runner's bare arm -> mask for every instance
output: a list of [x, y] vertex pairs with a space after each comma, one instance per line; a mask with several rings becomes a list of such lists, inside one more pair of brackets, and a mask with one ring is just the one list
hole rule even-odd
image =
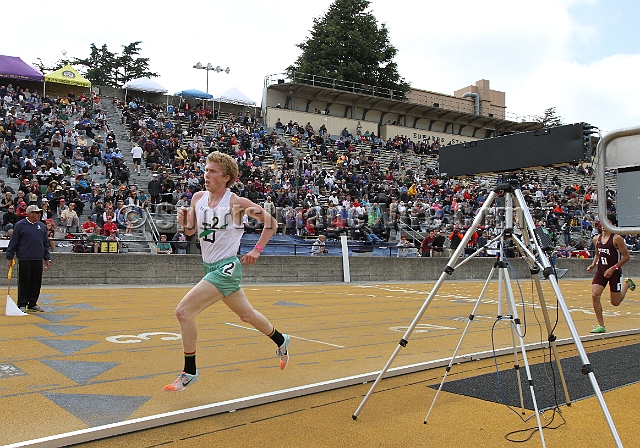
[[260, 238], [253, 249], [242, 257], [241, 262], [244, 264], [252, 264], [257, 259], [267, 243], [277, 230], [277, 220], [263, 209], [260, 205], [254, 203], [248, 199], [239, 197], [234, 195], [231, 200], [231, 204], [234, 215], [243, 213], [250, 217], [258, 220], [264, 223]]

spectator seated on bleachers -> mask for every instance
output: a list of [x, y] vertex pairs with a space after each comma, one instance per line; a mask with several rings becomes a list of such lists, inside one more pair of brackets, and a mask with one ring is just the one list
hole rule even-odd
[[17, 154], [14, 154], [8, 163], [7, 168], [7, 177], [11, 177], [15, 178], [19, 176], [20, 174], [21, 168], [21, 164], [19, 158]]
[[2, 219], [2, 230], [5, 231], [12, 229], [15, 224], [21, 219], [15, 212], [15, 205], [11, 204], [3, 214]]
[[59, 130], [55, 130], [52, 136], [51, 135], [51, 140], [50, 145], [54, 148], [62, 148], [62, 136]]
[[18, 203], [16, 209], [15, 207], [15, 212], [18, 217], [19, 220], [22, 219], [26, 218], [27, 215], [26, 210], [28, 206], [27, 202], [23, 200]]
[[[359, 225], [373, 218], [372, 233], [383, 239], [388, 239], [390, 228], [401, 218], [405, 224], [424, 230], [456, 220], [459, 225], [468, 225], [494, 182], [491, 178], [482, 186], [438, 177], [436, 155], [441, 145], [449, 143], [428, 137], [416, 142], [405, 136], [390, 137], [384, 141], [361, 126], [355, 137], [348, 131], [331, 139], [330, 129], [323, 125], [317, 134], [305, 125], [305, 130], [292, 120], [285, 126], [280, 122], [275, 129], [288, 132], [264, 132], [258, 119], [243, 111], [240, 122], [238, 113], [220, 115], [218, 109], [214, 113], [197, 104], [164, 114], [165, 105], [129, 97], [122, 105], [122, 121], [145, 149], [144, 156], [152, 155], [145, 165], [160, 172], [166, 169], [175, 176], [172, 202], [200, 188], [205, 154], [212, 149], [232, 154], [239, 163], [241, 184], [262, 185], [248, 190], [262, 198], [269, 195], [277, 206], [295, 210], [292, 218], [301, 213], [305, 231], [309, 233], [309, 223], [320, 233], [341, 212], [324, 206], [328, 196], [339, 206], [345, 204], [346, 217], [342, 216], [351, 238], [360, 238]], [[53, 100], [22, 111], [14, 105], [0, 113], [0, 117], [15, 125], [24, 113], [34, 112], [29, 122], [16, 130], [34, 137], [31, 141], [12, 131], [10, 140], [19, 152], [10, 151], [8, 143], [0, 144], [0, 156], [9, 176], [17, 176], [29, 158], [38, 185], [49, 184], [40, 172], [44, 163], [52, 179], [74, 181], [70, 164], [59, 158], [61, 151], [71, 151], [70, 158], [77, 173], [86, 169], [75, 165], [74, 154], [78, 149], [87, 165], [105, 164], [105, 183], [111, 180], [118, 185], [128, 183], [120, 174], [127, 166], [116, 166], [114, 156], [117, 145], [104, 111], [90, 111], [91, 97], [83, 104], [67, 99], [63, 101]], [[555, 214], [546, 208], [535, 218], [551, 228], [560, 226], [569, 215], [579, 218], [576, 227], [585, 232], [594, 227], [588, 210], [597, 200], [594, 193], [574, 179], [565, 179], [565, 175], [579, 172], [580, 168], [568, 167], [565, 172], [536, 173], [524, 174], [527, 192], [542, 208], [548, 201], [558, 208]], [[48, 196], [52, 211], [57, 214], [59, 201], [74, 194], [66, 187], [61, 194], [55, 184], [38, 193], [24, 189], [22, 200], [29, 203], [31, 194]], [[116, 200], [121, 195], [108, 188], [87, 200], [94, 206], [98, 198]], [[486, 222], [492, 233], [496, 224], [495, 216], [488, 214]], [[323, 200], [313, 204], [307, 200], [309, 191]], [[52, 168], [59, 159], [61, 171], [54, 175]], [[93, 132], [92, 116], [98, 119], [98, 132]], [[110, 147], [103, 158], [99, 150], [102, 144]], [[406, 202], [399, 212], [392, 207], [400, 201]], [[293, 225], [294, 233], [302, 231], [300, 225]], [[379, 213], [373, 206], [379, 196]], [[75, 183], [76, 193], [84, 192]], [[127, 189], [124, 200], [132, 196]], [[135, 201], [142, 203], [139, 192]], [[132, 98], [137, 107], [130, 108]], [[410, 199], [413, 207], [406, 208]]]
[[86, 173], [82, 172], [76, 175], [74, 187], [79, 194], [87, 194], [91, 192], [91, 188], [88, 183], [86, 179]]
[[389, 241], [389, 237], [390, 233], [389, 229], [383, 222], [382, 218], [377, 218], [370, 227], [372, 233], [376, 235], [381, 239], [385, 241]]
[[353, 223], [349, 228], [351, 238], [355, 240], [360, 240], [365, 238], [366, 232], [366, 228], [358, 218], [353, 218]]
[[341, 234], [345, 231], [346, 224], [343, 218], [339, 215], [332, 220], [331, 224], [327, 227], [326, 231], [327, 237], [332, 238], [339, 238]]
[[65, 227], [66, 234], [73, 233], [74, 227], [76, 233], [78, 233], [80, 224], [78, 215], [75, 209], [76, 204], [72, 202], [63, 210], [60, 216], [61, 225]]
[[375, 244], [382, 243], [383, 239], [366, 227], [363, 227], [363, 238], [365, 242]]
[[14, 199], [13, 194], [9, 191], [5, 191], [4, 195], [0, 201], [0, 211], [4, 212], [8, 211], [8, 208], [14, 205]]
[[98, 253], [100, 250], [101, 244], [105, 239], [102, 233], [102, 228], [98, 226], [93, 228], [93, 233], [87, 236], [87, 239], [85, 245], [87, 248], [86, 252]]

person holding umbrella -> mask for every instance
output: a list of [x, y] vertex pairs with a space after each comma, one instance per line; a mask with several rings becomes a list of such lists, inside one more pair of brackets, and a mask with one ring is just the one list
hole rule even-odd
[[41, 209], [36, 205], [29, 205], [26, 210], [27, 216], [16, 223], [13, 230], [6, 253], [7, 263], [8, 268], [12, 268], [16, 255], [19, 261], [18, 290], [18, 307], [21, 311], [42, 312], [45, 310], [37, 304], [41, 288], [44, 261], [44, 270], [48, 270], [50, 266], [50, 258], [48, 233], [45, 225], [40, 219]]

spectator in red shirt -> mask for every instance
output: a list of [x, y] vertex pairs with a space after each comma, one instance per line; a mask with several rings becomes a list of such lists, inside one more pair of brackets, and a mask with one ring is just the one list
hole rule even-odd
[[454, 226], [453, 230], [449, 237], [447, 238], [449, 239], [451, 243], [450, 248], [451, 246], [451, 250], [456, 250], [458, 247], [464, 236], [459, 230], [457, 226]]
[[467, 245], [469, 247], [476, 247], [478, 241], [479, 235], [476, 229], [471, 236]]
[[434, 230], [430, 230], [430, 232], [425, 237], [422, 242], [419, 250], [421, 257], [430, 257], [431, 251], [435, 237], [435, 232]]
[[95, 229], [97, 225], [94, 221], [92, 216], [90, 215], [87, 220], [87, 221], [82, 224], [82, 232], [87, 235], [90, 235], [94, 233], [94, 229]]
[[113, 234], [113, 235], [117, 235], [118, 229], [117, 230], [117, 225], [113, 220], [113, 216], [107, 214], [106, 221], [103, 225], [103, 234], [106, 238], [107, 237]]
[[25, 201], [21, 201], [15, 211], [15, 212], [19, 219], [23, 219], [27, 217], [26, 208], [27, 210], [27, 205]]

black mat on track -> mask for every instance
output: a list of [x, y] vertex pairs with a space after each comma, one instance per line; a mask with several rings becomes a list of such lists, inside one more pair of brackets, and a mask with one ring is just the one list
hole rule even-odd
[[[602, 392], [614, 389], [640, 381], [640, 343], [626, 346], [598, 351], [587, 354], [595, 375], [596, 380]], [[495, 372], [465, 379], [446, 382], [441, 390], [497, 403], [502, 403], [519, 408], [520, 403], [516, 372], [514, 368], [500, 371], [499, 375]], [[589, 376], [581, 374], [582, 364], [579, 355], [561, 360], [562, 366], [571, 402], [595, 395]], [[539, 411], [555, 407], [553, 381], [549, 362], [530, 365], [531, 375]], [[534, 410], [525, 369], [520, 355], [520, 371], [525, 409]], [[553, 366], [555, 377], [557, 402], [559, 406], [566, 403], [555, 362]], [[437, 390], [439, 384], [428, 386]], [[451, 371], [455, 372], [455, 364]]]

